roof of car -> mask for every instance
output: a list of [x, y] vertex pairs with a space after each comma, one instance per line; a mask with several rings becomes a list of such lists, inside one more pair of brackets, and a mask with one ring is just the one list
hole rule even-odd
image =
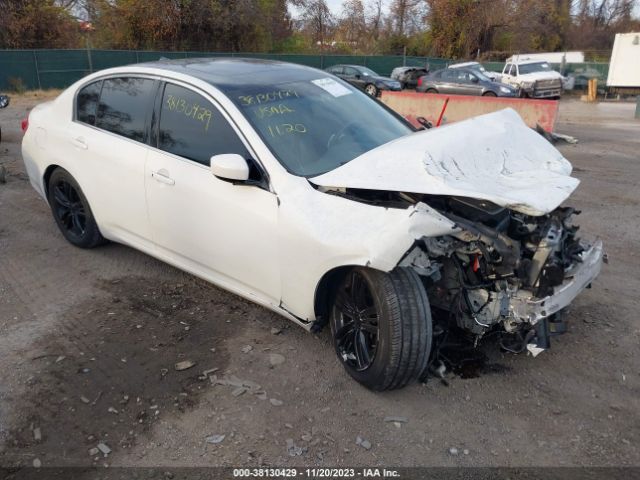
[[479, 65], [479, 62], [472, 61], [474, 62], [466, 62], [454, 64], [449, 65], [448, 68], [458, 68], [469, 67], [475, 65]]
[[396, 67], [392, 70], [402, 70], [419, 69], [426, 69], [426, 67], [416, 66], [399, 66], [401, 67]]
[[192, 76], [215, 86], [254, 84], [260, 83], [271, 84], [318, 78], [320, 73], [317, 69], [302, 65], [279, 61], [247, 58], [192, 58], [174, 60], [162, 59], [158, 61], [139, 64], [136, 66], [165, 70]]
[[365, 67], [363, 65], [351, 64], [335, 64], [337, 65], [333, 65], [330, 67], [328, 68], [337, 67], [349, 67], [357, 68], [361, 68]]
[[519, 65], [527, 64], [540, 63], [548, 63], [547, 60], [541, 59], [516, 59], [506, 63], [513, 63]]

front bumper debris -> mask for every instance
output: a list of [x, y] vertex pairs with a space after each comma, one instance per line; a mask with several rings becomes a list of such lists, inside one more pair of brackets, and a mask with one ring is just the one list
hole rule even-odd
[[510, 299], [509, 308], [510, 317], [534, 325], [543, 319], [550, 317], [569, 305], [577, 295], [590, 285], [600, 272], [605, 256], [602, 241], [598, 240], [581, 254], [582, 260], [572, 271], [568, 272], [564, 282], [555, 288], [552, 295], [542, 298], [533, 298], [528, 290], [520, 290]]

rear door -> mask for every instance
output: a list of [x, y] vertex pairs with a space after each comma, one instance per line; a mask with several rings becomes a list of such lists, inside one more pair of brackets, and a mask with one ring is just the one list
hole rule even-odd
[[[269, 190], [266, 174], [261, 168], [226, 114], [205, 93], [182, 84], [166, 83], [159, 93], [152, 121], [152, 148], [149, 154], [145, 178], [148, 209], [155, 242], [161, 257], [191, 272], [239, 293], [250, 293], [263, 301], [277, 305], [280, 299], [280, 285], [277, 243], [277, 196]], [[214, 177], [210, 169], [210, 159], [214, 154], [238, 153], [252, 163], [252, 184], [237, 184]]]
[[69, 148], [79, 163], [72, 173], [85, 193], [100, 227], [112, 237], [140, 248], [147, 249], [152, 246], [145, 196], [144, 181], [145, 162], [147, 155], [148, 123], [158, 82], [152, 78], [133, 76], [122, 76], [96, 81], [81, 88], [76, 96], [74, 118], [69, 131]]
[[457, 69], [446, 69], [442, 71], [442, 73], [437, 88], [440, 93], [452, 94], [456, 93], [457, 86], [456, 81], [458, 74]]

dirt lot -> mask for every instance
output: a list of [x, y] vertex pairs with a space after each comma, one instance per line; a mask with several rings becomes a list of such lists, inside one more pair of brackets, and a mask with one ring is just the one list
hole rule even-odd
[[[562, 102], [558, 131], [579, 137], [580, 144], [560, 146], [582, 183], [570, 202], [584, 212], [579, 217], [583, 232], [604, 238], [610, 261], [593, 288], [579, 297], [570, 315], [570, 333], [553, 340], [553, 348], [535, 358], [502, 354], [490, 341], [484, 347], [493, 364], [476, 378], [451, 377], [447, 387], [436, 380], [384, 394], [371, 393], [352, 381], [335, 359], [328, 332], [312, 335], [265, 310], [126, 247], [114, 244], [92, 251], [79, 250], [66, 243], [56, 229], [47, 206], [30, 187], [21, 162], [19, 122], [28, 109], [48, 95], [13, 97], [11, 106], [0, 113], [1, 132], [0, 163], [8, 169], [6, 184], [0, 184], [0, 465], [31, 465], [36, 458], [45, 466], [109, 464], [127, 466], [293, 465], [500, 466], [640, 465], [640, 275], [640, 188], [640, 121], [633, 121], [633, 104], [587, 105], [572, 101]], [[112, 451], [107, 455], [88, 452], [102, 441]], [[179, 372], [173, 364], [187, 360], [197, 365]], [[384, 421], [389, 415], [406, 417], [406, 424]], [[355, 443], [358, 436], [372, 443], [369, 450]], [[220, 382], [213, 382], [201, 374], [209, 369]], [[206, 442], [213, 435], [225, 435], [220, 443]]]

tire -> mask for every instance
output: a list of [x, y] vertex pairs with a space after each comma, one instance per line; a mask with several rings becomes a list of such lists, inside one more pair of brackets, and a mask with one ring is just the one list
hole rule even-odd
[[355, 267], [345, 277], [336, 290], [330, 316], [330, 321], [336, 354], [346, 370], [355, 380], [371, 390], [380, 391], [400, 388], [419, 378], [427, 366], [432, 342], [432, 319], [427, 295], [419, 277], [411, 268], [397, 268], [388, 273], [362, 267]]
[[484, 93], [483, 92], [482, 96], [487, 97], [497, 97], [497, 94], [494, 92], [492, 91], [488, 91]]
[[373, 97], [377, 97], [379, 93], [378, 89], [375, 85], [371, 84], [367, 84], [364, 89], [364, 91], [368, 94]]
[[47, 197], [55, 221], [62, 234], [68, 242], [80, 248], [94, 248], [107, 242], [100, 232], [90, 208], [89, 204], [78, 183], [69, 172], [61, 168], [57, 168], [49, 177]]
[[425, 93], [432, 94], [437, 94], [438, 92], [437, 90], [433, 88], [428, 88], [430, 89], [427, 89]]

